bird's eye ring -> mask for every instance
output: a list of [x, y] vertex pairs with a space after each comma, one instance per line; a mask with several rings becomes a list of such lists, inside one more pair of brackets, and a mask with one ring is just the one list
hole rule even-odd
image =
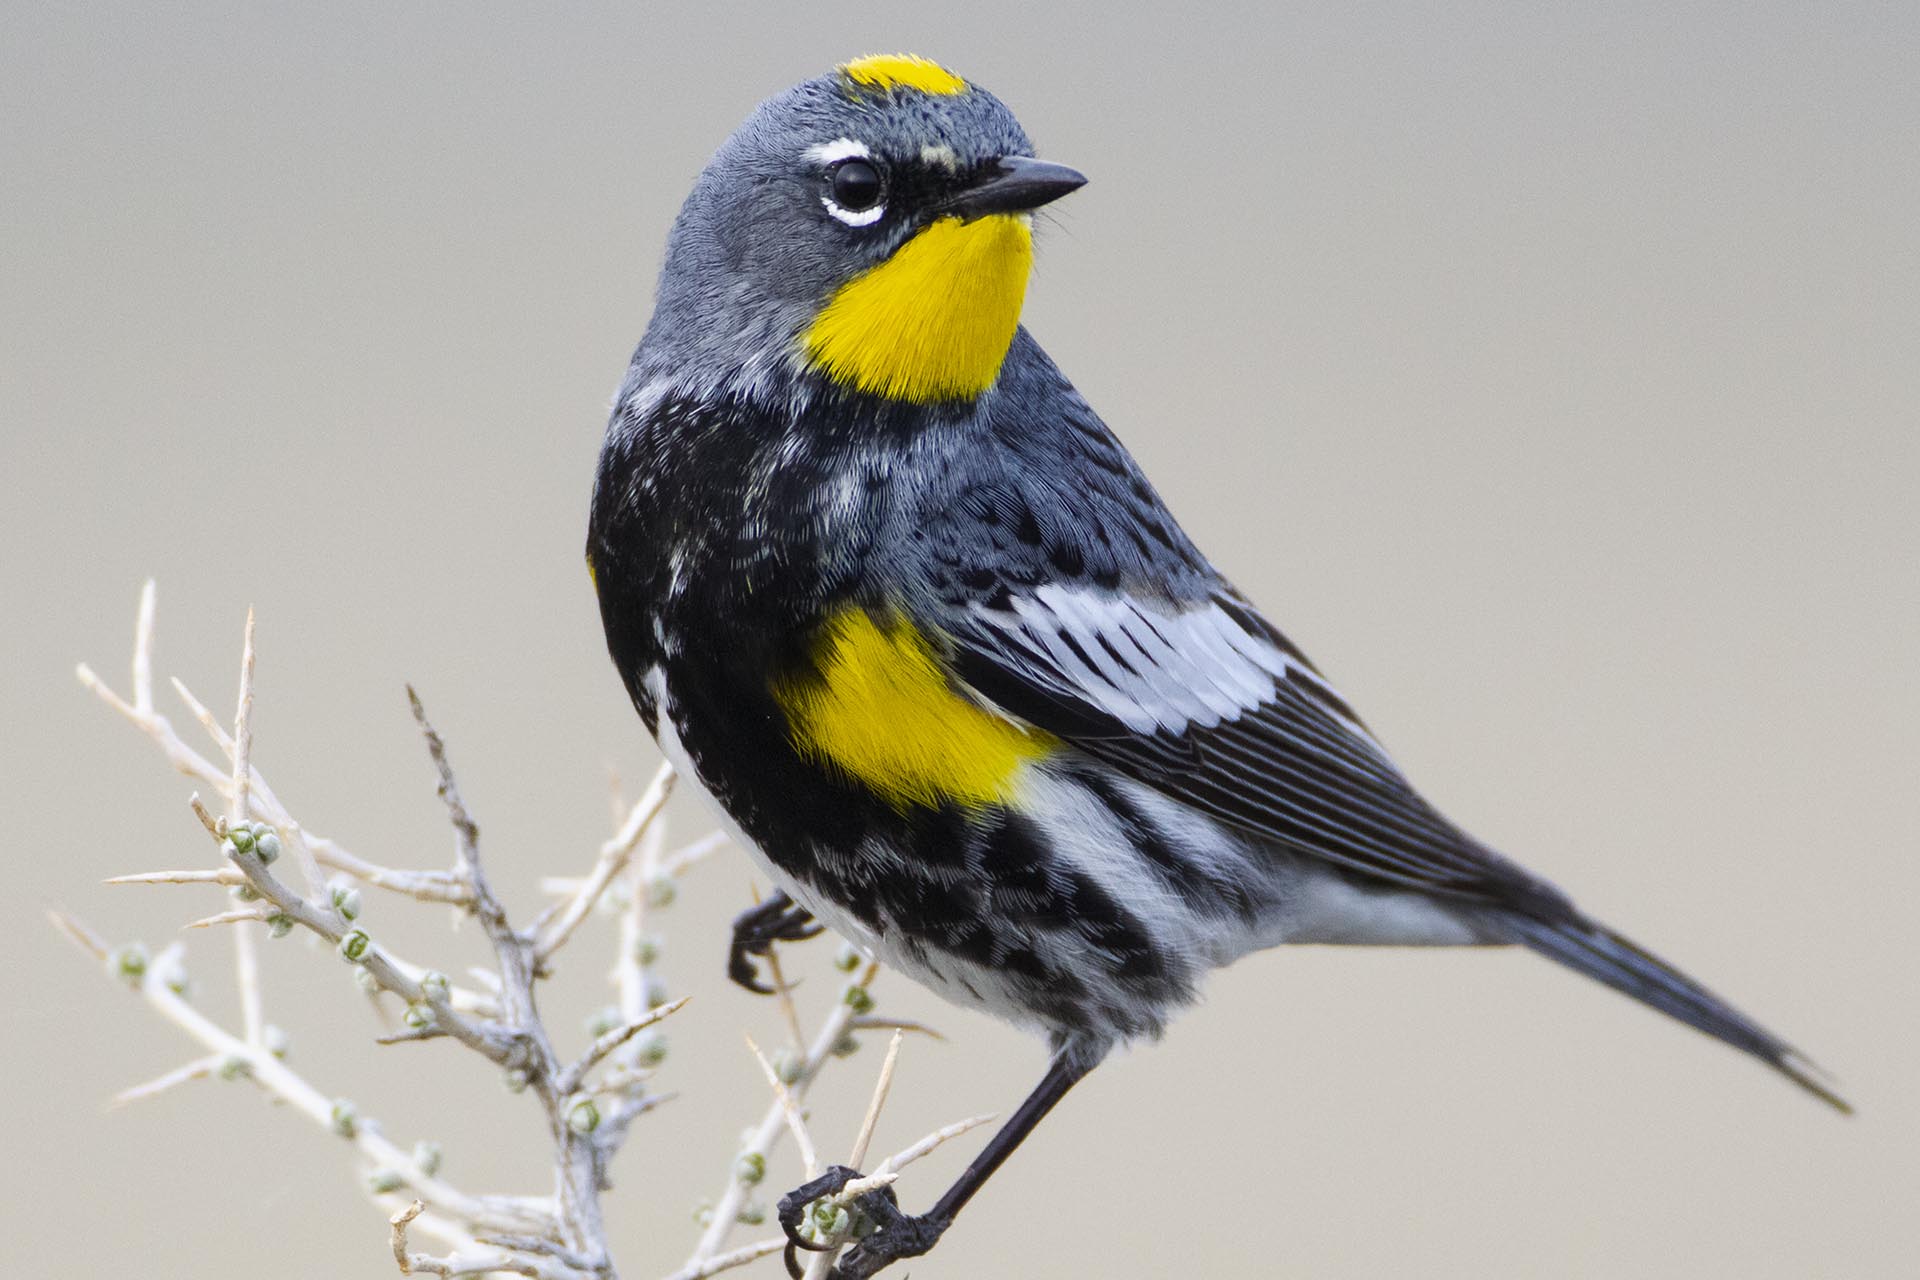
[[866, 226], [878, 221], [884, 212], [885, 182], [880, 170], [866, 158], [849, 157], [834, 164], [827, 173], [828, 193], [821, 198], [828, 211], [837, 219], [851, 226]]

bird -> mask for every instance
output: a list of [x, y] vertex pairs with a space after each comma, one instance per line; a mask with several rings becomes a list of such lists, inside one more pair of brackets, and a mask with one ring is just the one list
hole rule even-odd
[[[836, 1263], [845, 1280], [927, 1252], [1040, 1118], [1118, 1046], [1156, 1038], [1213, 969], [1279, 944], [1519, 946], [1575, 970], [1753, 1056], [1838, 1109], [1848, 1106], [1812, 1061], [1678, 970], [1581, 911], [1563, 891], [1464, 831], [1423, 798], [1336, 687], [1191, 541], [1129, 453], [1021, 322], [1037, 211], [1086, 183], [1080, 171], [1040, 158], [1012, 112], [989, 91], [930, 59], [903, 54], [859, 57], [764, 101], [705, 164], [670, 230], [652, 315], [616, 395], [595, 476], [586, 553], [612, 661], [646, 728], [777, 890], [735, 923], [728, 973], [756, 989], [754, 956], [825, 927], [946, 998], [1045, 1036], [1050, 1054], [1042, 1081], [930, 1211], [908, 1216], [888, 1188], [859, 1202], [876, 1228]], [[797, 1228], [806, 1205], [858, 1175], [838, 1165], [780, 1201], [790, 1249], [818, 1247]]]

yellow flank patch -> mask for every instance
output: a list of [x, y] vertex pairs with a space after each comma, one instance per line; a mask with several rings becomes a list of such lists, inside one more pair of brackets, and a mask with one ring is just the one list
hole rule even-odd
[[908, 620], [895, 619], [882, 626], [863, 609], [850, 608], [833, 616], [822, 630], [815, 656], [817, 675], [776, 683], [772, 691], [787, 717], [792, 743], [805, 757], [826, 763], [871, 788], [899, 812], [951, 802], [978, 807], [1007, 801], [1021, 765], [1049, 754], [1057, 743], [1049, 734], [1025, 728], [968, 700], [953, 689], [925, 637]]
[[870, 55], [854, 59], [840, 66], [841, 73], [856, 84], [882, 90], [905, 87], [936, 95], [955, 95], [965, 92], [968, 87], [965, 81], [933, 61], [911, 54]]
[[1024, 215], [994, 214], [967, 223], [949, 216], [930, 223], [886, 260], [840, 286], [803, 337], [808, 362], [832, 379], [876, 395], [918, 403], [971, 398], [993, 386], [1018, 325], [1033, 256], [1029, 219]]

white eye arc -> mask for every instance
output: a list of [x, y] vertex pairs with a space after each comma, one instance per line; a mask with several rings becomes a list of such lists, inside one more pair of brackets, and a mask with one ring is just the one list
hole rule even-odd
[[884, 202], [856, 212], [845, 209], [827, 196], [821, 196], [821, 202], [831, 216], [849, 226], [862, 227], [871, 225], [879, 221], [885, 215], [886, 207]]
[[[810, 145], [803, 153], [804, 160], [827, 171], [829, 178], [837, 167], [851, 161], [871, 161], [872, 153], [868, 145], [856, 139], [843, 137], [832, 141]], [[830, 215], [847, 226], [859, 228], [874, 225], [886, 215], [885, 199], [861, 208], [849, 208], [836, 201], [831, 194], [822, 194], [821, 203]]]

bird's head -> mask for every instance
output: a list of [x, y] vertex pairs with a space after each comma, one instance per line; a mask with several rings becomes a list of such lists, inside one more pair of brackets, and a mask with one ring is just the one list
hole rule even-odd
[[1030, 212], [1085, 183], [1073, 169], [1036, 159], [1024, 131], [1000, 100], [929, 60], [903, 55], [859, 58], [763, 103], [713, 156], [684, 205], [671, 235], [648, 344], [662, 360], [736, 383], [786, 372], [896, 401], [928, 404], [970, 401], [993, 385], [1017, 327], [1032, 259]]

